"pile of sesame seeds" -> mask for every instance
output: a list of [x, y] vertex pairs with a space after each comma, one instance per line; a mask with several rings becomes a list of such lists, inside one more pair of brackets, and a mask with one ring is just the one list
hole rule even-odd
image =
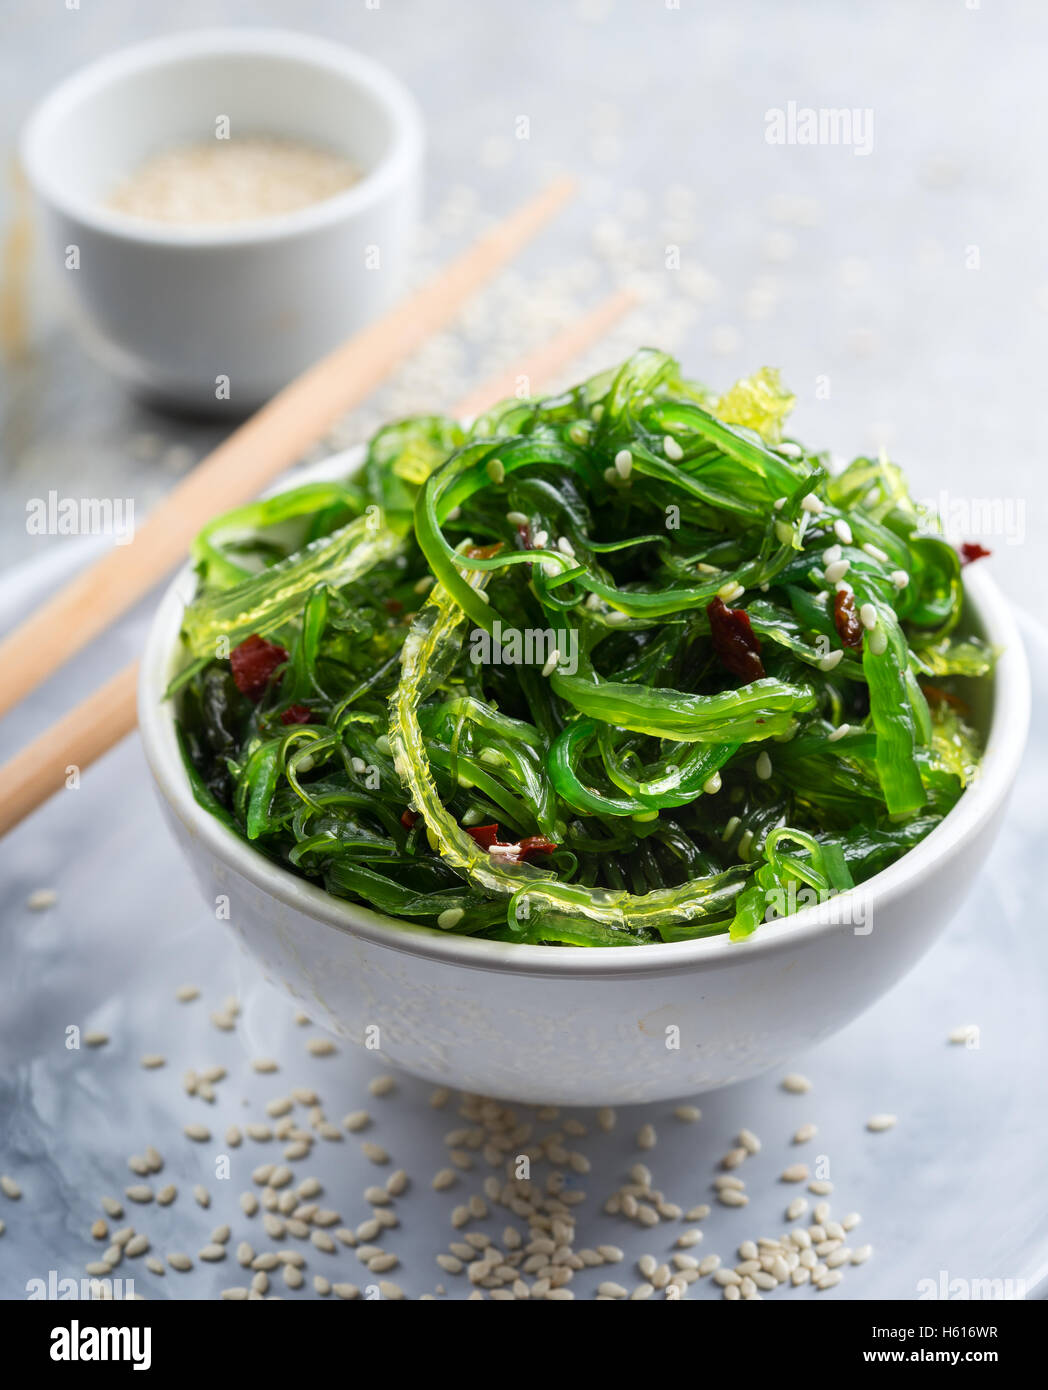
[[[696, 1169], [683, 1196], [663, 1191], [653, 1171], [661, 1136], [650, 1119], [625, 1137], [613, 1108], [570, 1113], [436, 1088], [430, 1106], [456, 1115], [443, 1137], [447, 1160], [432, 1172], [410, 1176], [383, 1139], [382, 1104], [399, 1090], [393, 1075], [377, 1075], [368, 1083], [369, 1106], [331, 1120], [315, 1086], [282, 1088], [217, 1137], [204, 1117], [236, 1079], [237, 1068], [211, 1063], [183, 1074], [177, 1130], [164, 1141], [206, 1152], [206, 1146], [261, 1147], [266, 1160], [243, 1171], [249, 1182], [217, 1185], [219, 1196], [200, 1182], [188, 1187], [195, 1219], [183, 1210], [179, 1231], [201, 1227], [195, 1250], [158, 1240], [149, 1212], [180, 1200], [177, 1184], [164, 1181], [165, 1156], [153, 1142], [126, 1158], [131, 1177], [121, 1195], [104, 1194], [84, 1239], [93, 1297], [113, 1297], [114, 1280], [133, 1278], [138, 1263], [155, 1280], [177, 1278], [179, 1296], [201, 1296], [192, 1274], [206, 1266], [238, 1267], [219, 1297], [231, 1301], [302, 1296], [401, 1300], [409, 1296], [394, 1276], [402, 1257], [387, 1244], [392, 1233], [412, 1225], [412, 1196], [423, 1189], [446, 1198], [447, 1244], [431, 1253], [413, 1249], [410, 1281], [421, 1299], [678, 1300], [701, 1282], [731, 1302], [809, 1283], [819, 1292], [837, 1286], [847, 1270], [868, 1260], [872, 1247], [848, 1243], [859, 1214], [831, 1215], [828, 1180], [810, 1177], [807, 1164], [790, 1163], [780, 1174], [783, 1184], [803, 1183], [820, 1199], [805, 1226], [808, 1199], [794, 1196], [783, 1208], [788, 1230], [769, 1236], [740, 1229], [734, 1257], [704, 1251], [711, 1206], [743, 1209], [749, 1204], [745, 1165], [766, 1148], [753, 1130], [743, 1127], [706, 1178]], [[309, 1163], [318, 1144], [354, 1141], [376, 1176], [350, 1198], [328, 1193]], [[588, 1149], [613, 1135], [647, 1157], [631, 1163], [613, 1192], [589, 1192], [594, 1166]], [[585, 1238], [599, 1211], [623, 1225], [623, 1244]], [[287, 1062], [262, 1056], [244, 1060], [243, 1070], [265, 1078], [283, 1075]], [[682, 1102], [664, 1113], [671, 1126], [697, 1126], [703, 1117], [697, 1105]], [[210, 1014], [211, 1027], [222, 1033], [241, 1016], [237, 999], [229, 998]], [[306, 1057], [331, 1057], [339, 1051], [331, 1038], [304, 1038]], [[807, 1120], [782, 1139], [784, 1146], [804, 1145], [818, 1132]], [[161, 1078], [169, 1065], [160, 1053], [140, 1057], [143, 1072]], [[785, 1092], [805, 1096], [811, 1083], [793, 1073], [780, 1082]], [[2, 1174], [0, 1190], [12, 1203], [22, 1198], [21, 1185]], [[875, 1114], [866, 1124], [871, 1133], [890, 1129], [895, 1117]], [[185, 1005], [201, 999], [200, 990], [184, 986], [175, 997]], [[283, 1148], [271, 1159], [265, 1148], [275, 1144]], [[241, 1185], [237, 1199], [223, 1195]]]

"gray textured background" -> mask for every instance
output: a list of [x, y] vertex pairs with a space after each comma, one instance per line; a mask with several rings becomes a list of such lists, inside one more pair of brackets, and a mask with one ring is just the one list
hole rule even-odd
[[[127, 0], [81, 0], [80, 8], [7, 0], [0, 17], [0, 137], [13, 155], [17, 131], [33, 101], [74, 67], [129, 41], [202, 24], [277, 23], [338, 37], [388, 63], [419, 95], [429, 126], [426, 259], [443, 259], [485, 216], [499, 214], [559, 166], [584, 176], [584, 195], [521, 263], [510, 282], [515, 295], [537, 286], [528, 331], [539, 337], [544, 305], [551, 320], [630, 274], [655, 296], [622, 337], [665, 338], [693, 374], [720, 385], [762, 363], [779, 364], [798, 397], [797, 432], [846, 456], [884, 443], [909, 470], [918, 495], [999, 499], [1023, 510], [1023, 544], [990, 536], [999, 577], [1013, 597], [1029, 599], [1046, 495], [1042, 459], [1048, 287], [1044, 248], [1043, 65], [1048, 13], [1032, 0], [892, 0], [855, 6], [809, 0], [741, 0], [730, 5], [684, 0], [673, 10], [660, 0], [382, 0], [372, 9], [362, 0], [230, 0], [147, 6]], [[80, 352], [39, 265], [23, 266], [17, 247], [18, 185], [9, 173], [3, 192], [2, 320], [6, 334], [0, 461], [0, 563], [9, 564], [59, 540], [26, 536], [25, 501], [46, 491], [135, 498], [138, 515], [217, 437], [217, 427], [173, 421], [137, 406]], [[475, 317], [465, 350], [438, 353], [433, 370], [405, 378], [377, 409], [446, 403], [490, 356], [505, 356], [525, 328], [494, 296]], [[867, 158], [843, 148], [773, 146], [765, 142], [765, 111], [792, 101], [804, 106], [873, 108], [875, 148]], [[681, 245], [682, 271], [663, 269], [669, 242]], [[518, 115], [530, 117], [531, 140], [513, 137]], [[830, 377], [831, 399], [815, 398], [819, 375]], [[348, 424], [348, 437], [367, 427], [374, 412]], [[978, 247], [979, 269], [965, 267]]]

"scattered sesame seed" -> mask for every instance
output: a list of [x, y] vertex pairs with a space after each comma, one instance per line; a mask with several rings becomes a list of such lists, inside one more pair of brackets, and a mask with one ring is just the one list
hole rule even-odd
[[876, 608], [872, 603], [864, 603], [860, 609], [860, 618], [863, 625], [867, 630], [872, 630], [877, 626], [878, 620], [878, 616]]
[[909, 582], [909, 574], [903, 570], [898, 569], [892, 571], [889, 577], [894, 587], [901, 590], [906, 588]]
[[853, 543], [853, 535], [850, 525], [843, 518], [839, 518], [834, 523], [834, 531], [838, 538], [843, 544], [850, 545]]
[[683, 449], [674, 437], [668, 435], [663, 438], [663, 446], [664, 452], [667, 458], [673, 461], [680, 461], [683, 457]]
[[756, 762], [756, 774], [759, 779], [764, 780], [770, 779], [773, 773], [773, 768], [771, 759], [766, 750], [762, 750], [758, 756]]
[[31, 911], [38, 912], [48, 910], [58, 902], [58, 893], [52, 889], [37, 889], [30, 893], [26, 901], [27, 908]]
[[805, 511], [811, 514], [816, 514], [820, 512], [824, 509], [824, 503], [813, 493], [807, 493], [801, 500], [800, 507]]
[[798, 1073], [790, 1073], [784, 1077], [781, 1084], [783, 1089], [790, 1093], [799, 1094], [806, 1093], [812, 1089], [812, 1084], [808, 1078]]
[[558, 649], [554, 648], [541, 670], [541, 675], [547, 678], [553, 674], [557, 667], [560, 661], [560, 654]]
[[500, 485], [504, 482], [506, 474], [505, 466], [499, 458], [491, 458], [486, 465], [486, 472], [491, 482], [496, 485]]
[[869, 650], [875, 655], [882, 655], [886, 650], [888, 643], [887, 633], [882, 626], [878, 626], [870, 634], [868, 641]]
[[888, 562], [889, 557], [886, 552], [872, 543], [868, 542], [862, 544], [862, 550], [872, 558], [882, 563]]
[[851, 731], [851, 726], [847, 723], [842, 723], [833, 730], [827, 737], [827, 742], [835, 742], [847, 736]]
[[337, 1050], [333, 1041], [327, 1038], [313, 1038], [308, 1041], [307, 1046], [307, 1050], [312, 1056], [319, 1057], [325, 1057], [334, 1054]]
[[894, 1127], [897, 1122], [897, 1116], [887, 1113], [880, 1113], [872, 1115], [867, 1121], [866, 1126], [867, 1130], [871, 1132], [884, 1132]]
[[648, 1150], [655, 1148], [657, 1137], [654, 1126], [649, 1123], [645, 1123], [638, 1131], [636, 1137], [636, 1142], [639, 1149]]
[[109, 1035], [100, 1031], [90, 1031], [83, 1034], [82, 1040], [86, 1046], [94, 1048], [104, 1046], [108, 1044], [110, 1040]]

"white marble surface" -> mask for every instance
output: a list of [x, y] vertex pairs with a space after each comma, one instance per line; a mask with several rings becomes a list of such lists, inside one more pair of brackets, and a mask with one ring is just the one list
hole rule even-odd
[[[77, 1278], [102, 1248], [87, 1235], [101, 1198], [137, 1181], [125, 1159], [154, 1144], [180, 1197], [168, 1208], [127, 1206], [129, 1222], [148, 1234], [157, 1252], [197, 1252], [222, 1221], [259, 1250], [273, 1247], [236, 1202], [256, 1164], [277, 1160], [282, 1145], [246, 1142], [237, 1150], [219, 1142], [227, 1124], [262, 1119], [264, 1102], [294, 1086], [315, 1086], [332, 1121], [366, 1105], [376, 1119], [368, 1133], [318, 1145], [314, 1157], [294, 1165], [297, 1179], [315, 1172], [325, 1186], [323, 1201], [353, 1227], [369, 1215], [361, 1190], [387, 1174], [359, 1153], [359, 1137], [382, 1143], [415, 1181], [396, 1207], [402, 1224], [382, 1242], [402, 1260], [392, 1277], [414, 1298], [443, 1282], [451, 1299], [465, 1298], [469, 1284], [439, 1271], [433, 1258], [452, 1236], [448, 1215], [489, 1172], [482, 1159], [451, 1193], [433, 1193], [429, 1178], [448, 1161], [441, 1136], [462, 1122], [428, 1106], [429, 1086], [401, 1076], [395, 1096], [371, 1100], [366, 1083], [384, 1069], [380, 1055], [344, 1051], [323, 1060], [307, 1056], [306, 1041], [319, 1031], [294, 1025], [291, 1006], [264, 984], [202, 902], [160, 820], [137, 739], [131, 739], [86, 774], [80, 790], [61, 794], [4, 842], [0, 867], [4, 968], [0, 975], [0, 1172], [16, 1177], [25, 1194], [16, 1202], [0, 1197], [0, 1298], [24, 1298], [29, 1279]], [[1048, 1219], [1043, 1194], [1048, 955], [1039, 872], [1045, 833], [1043, 779], [1048, 727], [1048, 638], [1029, 629], [1037, 701], [1029, 759], [1002, 835], [962, 916], [906, 981], [843, 1033], [795, 1062], [814, 1084], [808, 1096], [787, 1095], [772, 1076], [700, 1098], [703, 1117], [696, 1126], [678, 1122], [669, 1103], [621, 1110], [613, 1134], [597, 1133], [592, 1112], [578, 1112], [591, 1134], [567, 1142], [592, 1160], [592, 1173], [569, 1181], [587, 1192], [575, 1246], [616, 1243], [630, 1263], [577, 1274], [575, 1296], [591, 1298], [600, 1278], [639, 1283], [632, 1262], [645, 1251], [666, 1259], [682, 1225], [667, 1221], [651, 1232], [599, 1212], [636, 1160], [647, 1161], [666, 1196], [685, 1207], [710, 1200], [716, 1165], [743, 1124], [757, 1132], [765, 1147], [743, 1169], [752, 1200], [744, 1211], [713, 1206], [698, 1253], [731, 1258], [739, 1241], [782, 1232], [784, 1206], [800, 1189], [776, 1181], [788, 1162], [828, 1163], [835, 1216], [857, 1209], [864, 1218], [851, 1243], [872, 1243], [875, 1256], [832, 1291], [779, 1290], [768, 1297], [915, 1299], [923, 1281], [1001, 1279], [1040, 1297], [1048, 1268]], [[231, 1256], [224, 1263], [154, 1278], [137, 1259], [117, 1268], [146, 1298], [207, 1298], [245, 1279]], [[71, 669], [86, 688], [141, 642], [144, 614], [118, 628]], [[62, 706], [67, 685], [57, 682], [0, 728], [0, 758]], [[0, 633], [20, 607], [56, 580], [56, 566], [49, 562], [0, 583]], [[329, 1256], [290, 1239], [307, 1253], [307, 1272], [366, 1286], [370, 1278], [349, 1249]], [[182, 1073], [215, 1062], [229, 1069], [212, 1107], [182, 1094]], [[218, 1032], [208, 1017], [233, 992], [244, 1006], [236, 1032]], [[109, 1033], [105, 1048], [66, 1048], [69, 1027]], [[29, 912], [26, 897], [41, 886], [56, 889], [59, 902], [47, 912]], [[979, 1047], [950, 1046], [946, 1034], [969, 1022], [979, 1027]], [[876, 1111], [898, 1114], [897, 1129], [870, 1135], [864, 1121]], [[181, 1126], [202, 1119], [217, 1137], [210, 1145], [189, 1142]], [[644, 1122], [654, 1123], [660, 1139], [652, 1152], [639, 1152], [633, 1138]], [[788, 1142], [795, 1128], [810, 1119], [820, 1132], [802, 1151]], [[281, 1060], [278, 1075], [254, 1075], [249, 1060], [264, 1054]], [[203, 986], [203, 1000], [179, 1005], [173, 991], [187, 981]], [[189, 1193], [198, 1181], [211, 1192], [211, 1208], [202, 1212]], [[138, 1061], [148, 1051], [166, 1055], [166, 1067], [146, 1072]], [[507, 1213], [474, 1225], [500, 1239]], [[230, 1178], [216, 1178], [216, 1158], [231, 1156]], [[705, 1279], [687, 1297], [719, 1296]]]

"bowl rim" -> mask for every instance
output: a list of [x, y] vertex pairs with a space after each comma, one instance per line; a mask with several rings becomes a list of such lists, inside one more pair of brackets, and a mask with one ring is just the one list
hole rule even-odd
[[[383, 64], [333, 39], [274, 27], [217, 27], [192, 30], [129, 45], [79, 68], [48, 91], [33, 108], [22, 127], [18, 146], [21, 165], [38, 198], [68, 218], [98, 233], [124, 241], [185, 250], [239, 246], [283, 240], [357, 217], [409, 179], [420, 165], [424, 144], [424, 126], [420, 108], [408, 88]], [[53, 174], [43, 146], [56, 125], [81, 103], [128, 75], [210, 59], [253, 55], [310, 64], [356, 84], [389, 119], [393, 133], [391, 148], [359, 181], [340, 193], [288, 212], [221, 224], [168, 224], [135, 217], [71, 193]]]
[[[459, 936], [390, 917], [333, 896], [265, 858], [196, 803], [180, 759], [172, 704], [162, 699], [172, 674], [183, 610], [195, 589], [195, 576], [188, 562], [169, 584], [154, 615], [140, 667], [137, 718], [147, 762], [161, 796], [192, 837], [258, 889], [318, 922], [385, 948], [477, 970], [550, 977], [617, 977], [678, 973], [683, 969], [720, 969], [740, 964], [744, 954], [774, 955], [836, 932], [852, 932], [850, 917], [840, 909], [859, 899], [875, 914], [911, 891], [932, 869], [941, 869], [961, 854], [998, 811], [1010, 791], [1022, 759], [1030, 717], [1030, 677], [1022, 638], [1012, 608], [985, 567], [968, 565], [962, 572], [965, 594], [987, 638], [1001, 653], [994, 672], [988, 736], [978, 776], [939, 825], [901, 858], [853, 890], [759, 927], [745, 942], [731, 942], [726, 934], [684, 941], [612, 948], [519, 944]], [[264, 495], [271, 495], [306, 481], [345, 476], [361, 466], [366, 446], [360, 445], [284, 474]]]

